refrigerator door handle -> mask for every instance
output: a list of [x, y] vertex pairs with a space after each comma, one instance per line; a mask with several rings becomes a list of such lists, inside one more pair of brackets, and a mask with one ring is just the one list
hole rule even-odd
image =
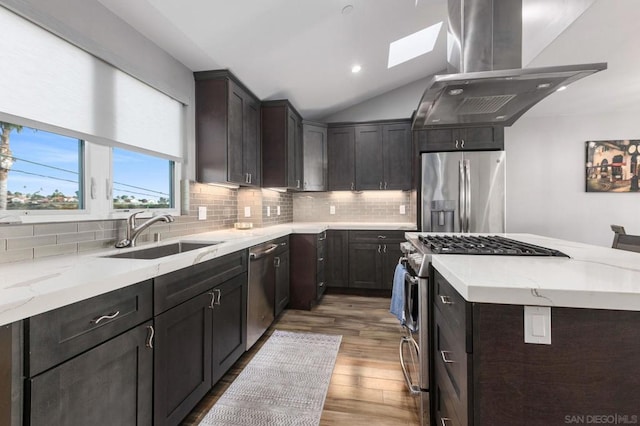
[[471, 177], [470, 164], [470, 160], [464, 160], [465, 166], [465, 170], [466, 180], [465, 185], [466, 189], [465, 200], [465, 232], [469, 232], [470, 230], [471, 203]]
[[459, 160], [459, 179], [458, 202], [458, 214], [459, 228], [460, 232], [464, 232], [464, 216], [466, 211], [465, 196], [466, 196], [465, 183], [464, 160]]

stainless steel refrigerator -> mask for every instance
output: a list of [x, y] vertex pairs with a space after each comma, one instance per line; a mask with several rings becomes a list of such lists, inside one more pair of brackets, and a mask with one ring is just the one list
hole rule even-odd
[[457, 151], [449, 152], [425, 153], [421, 155], [422, 172], [421, 203], [421, 230], [425, 232], [464, 232], [497, 233], [505, 232], [505, 175], [506, 159], [504, 151]]

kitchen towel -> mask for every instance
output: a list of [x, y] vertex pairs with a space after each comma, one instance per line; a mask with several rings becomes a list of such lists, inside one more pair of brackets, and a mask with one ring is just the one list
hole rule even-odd
[[406, 322], [404, 309], [405, 301], [405, 278], [407, 271], [405, 267], [401, 262], [397, 264], [394, 274], [392, 294], [390, 309], [391, 314], [395, 315], [403, 326]]

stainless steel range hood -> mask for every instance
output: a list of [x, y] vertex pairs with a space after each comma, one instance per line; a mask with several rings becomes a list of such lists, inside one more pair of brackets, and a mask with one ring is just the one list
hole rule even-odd
[[607, 63], [601, 63], [521, 69], [522, 45], [522, 0], [449, 0], [449, 41], [448, 74], [436, 75], [431, 79], [415, 113], [413, 124], [414, 129], [428, 128], [486, 126], [510, 126], [525, 112], [537, 103], [560, 88], [589, 75], [607, 68]]

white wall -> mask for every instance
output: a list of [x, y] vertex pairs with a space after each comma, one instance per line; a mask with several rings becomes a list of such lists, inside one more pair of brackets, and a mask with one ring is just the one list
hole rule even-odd
[[538, 234], [610, 247], [613, 237], [610, 224], [623, 225], [628, 233], [640, 234], [640, 193], [585, 193], [586, 140], [640, 139], [640, 124], [637, 111], [599, 114], [591, 116], [523, 117], [513, 127], [505, 129], [505, 142], [507, 154], [507, 232], [521, 232]]
[[361, 103], [331, 115], [319, 121], [328, 123], [337, 122], [358, 122], [389, 119], [405, 119], [410, 118], [413, 112], [417, 107], [426, 87], [428, 81], [431, 77], [430, 76], [385, 93]]

